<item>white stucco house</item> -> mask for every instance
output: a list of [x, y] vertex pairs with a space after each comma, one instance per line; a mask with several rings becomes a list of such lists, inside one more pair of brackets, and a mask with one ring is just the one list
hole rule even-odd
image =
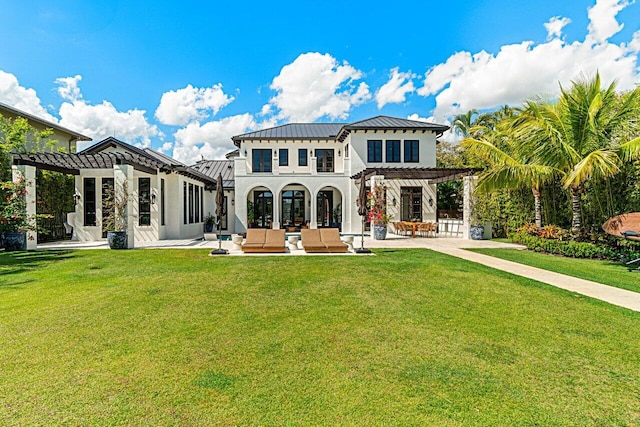
[[76, 154], [46, 153], [14, 156], [14, 164], [23, 167], [41, 167], [76, 175], [76, 210], [69, 215], [69, 223], [74, 226], [73, 239], [84, 241], [104, 239], [102, 199], [106, 188], [127, 182], [132, 206], [128, 213], [130, 248], [137, 241], [196, 238], [203, 237], [204, 217], [215, 212], [214, 195], [216, 178], [222, 174], [226, 215], [222, 219], [223, 234], [244, 233], [249, 227], [282, 228], [292, 232], [304, 227], [317, 228], [339, 226], [343, 233], [361, 233], [362, 223], [357, 211], [358, 183], [363, 173], [371, 187], [382, 181], [387, 187], [387, 210], [394, 220], [437, 221], [436, 183], [471, 175], [470, 169], [436, 168], [436, 140], [449, 126], [384, 116], [380, 116], [348, 124], [320, 123], [289, 124], [233, 136], [232, 140], [237, 149], [227, 155], [227, 160], [203, 160], [190, 167], [152, 149], [140, 149], [113, 138], [108, 138]]

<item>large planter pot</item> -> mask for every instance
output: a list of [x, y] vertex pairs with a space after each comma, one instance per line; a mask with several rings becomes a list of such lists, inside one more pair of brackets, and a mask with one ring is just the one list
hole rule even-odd
[[3, 234], [2, 245], [6, 251], [26, 251], [27, 247], [27, 243], [26, 232], [22, 231], [16, 232], [6, 232]]
[[206, 233], [210, 233], [213, 232], [213, 228], [214, 226], [213, 224], [209, 224], [205, 223], [205, 227], [204, 225], [205, 231]]
[[373, 235], [375, 240], [385, 240], [387, 233], [387, 226], [385, 225], [374, 225], [373, 228]]
[[110, 249], [128, 249], [128, 239], [127, 232], [123, 231], [116, 231], [118, 232], [109, 231], [107, 234], [107, 238]]
[[480, 225], [475, 225], [470, 227], [470, 236], [472, 240], [482, 240], [483, 238], [484, 230], [484, 226]]

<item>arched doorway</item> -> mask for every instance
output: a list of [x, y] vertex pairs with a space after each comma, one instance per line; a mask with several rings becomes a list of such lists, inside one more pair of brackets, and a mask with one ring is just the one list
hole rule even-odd
[[318, 192], [316, 197], [317, 215], [316, 220], [318, 228], [328, 228], [326, 227], [340, 228], [342, 222], [341, 193], [333, 187], [324, 187]]
[[248, 207], [248, 221], [250, 227], [259, 228], [272, 228], [273, 212], [273, 195], [270, 190], [258, 189], [253, 192], [253, 205]]
[[295, 228], [299, 229], [305, 222], [305, 192], [302, 190], [297, 190], [294, 189], [290, 190], [284, 190], [281, 194], [281, 208], [282, 226], [285, 228]]

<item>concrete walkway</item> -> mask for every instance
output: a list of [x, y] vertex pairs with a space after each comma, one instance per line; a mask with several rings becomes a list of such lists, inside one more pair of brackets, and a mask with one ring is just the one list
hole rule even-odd
[[[364, 246], [368, 248], [424, 248], [463, 259], [534, 280], [600, 300], [635, 311], [640, 312], [640, 293], [634, 292], [525, 265], [465, 250], [469, 248], [523, 248], [522, 246], [506, 243], [496, 242], [488, 240], [476, 241], [457, 238], [411, 238], [389, 234], [386, 240], [374, 240], [365, 235]], [[167, 240], [155, 242], [139, 242], [136, 248], [156, 248], [215, 249], [219, 246], [217, 241], [187, 240]], [[77, 242], [66, 241], [42, 244], [38, 244], [38, 249], [104, 249], [108, 247], [105, 241], [97, 242]], [[243, 256], [251, 256], [234, 249], [231, 241], [222, 241], [222, 248], [229, 250], [230, 255]], [[300, 248], [288, 251], [280, 256], [308, 255]], [[359, 248], [361, 243], [360, 237], [355, 237], [353, 244], [355, 248]], [[332, 256], [329, 254], [313, 254], [320, 256]], [[270, 256], [266, 254], [256, 254], [255, 256]], [[350, 253], [345, 255], [361, 256]]]

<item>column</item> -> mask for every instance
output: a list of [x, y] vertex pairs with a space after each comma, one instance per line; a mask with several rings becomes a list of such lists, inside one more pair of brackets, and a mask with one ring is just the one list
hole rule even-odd
[[135, 221], [133, 205], [136, 201], [133, 196], [134, 184], [133, 178], [134, 172], [133, 166], [129, 165], [120, 164], [118, 165], [114, 165], [114, 192], [122, 194], [126, 187], [126, 196], [128, 201], [126, 209], [126, 229], [128, 241], [128, 248], [132, 250], [135, 246], [135, 238], [134, 234], [135, 230]]
[[471, 215], [473, 207], [473, 195], [475, 188], [477, 176], [464, 176], [463, 179], [463, 219], [462, 234], [463, 239], [470, 239], [470, 229]]
[[[310, 197], [310, 222], [309, 227], [312, 229], [316, 229], [318, 228], [317, 219], [317, 195], [314, 195], [312, 191], [311, 190], [309, 191]], [[315, 166], [314, 169], [312, 170], [315, 170]]]
[[[29, 220], [35, 227], [36, 205], [36, 184], [35, 180], [36, 172], [36, 168], [33, 166], [17, 165], [12, 165], [12, 179], [14, 183], [24, 178], [26, 189], [26, 213]], [[29, 230], [26, 234], [27, 242], [27, 250], [37, 250], [37, 231], [33, 230]]]

